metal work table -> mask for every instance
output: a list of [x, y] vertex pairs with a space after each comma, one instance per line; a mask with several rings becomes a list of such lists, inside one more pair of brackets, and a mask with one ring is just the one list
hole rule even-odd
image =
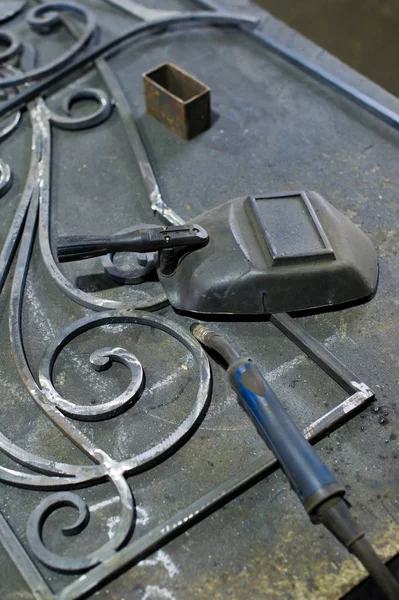
[[[346, 487], [354, 510], [380, 555], [387, 560], [399, 552], [399, 328], [398, 324], [399, 240], [398, 228], [399, 132], [259, 45], [235, 28], [200, 27], [168, 31], [125, 46], [108, 61], [126, 96], [168, 205], [186, 220], [228, 199], [246, 195], [296, 190], [316, 190], [368, 233], [379, 252], [380, 278], [376, 296], [363, 305], [301, 317], [299, 322], [376, 392], [373, 404], [318, 443], [319, 453]], [[190, 600], [207, 598], [338, 599], [363, 578], [366, 571], [320, 527], [313, 527], [281, 472], [276, 471], [152, 554], [108, 583], [105, 579], [95, 598]], [[89, 365], [89, 355], [96, 349], [116, 345], [131, 350], [142, 362], [146, 375], [145, 391], [137, 404], [113, 420], [77, 424], [90, 441], [119, 460], [140, 453], [170, 433], [191, 408], [198, 382], [192, 356], [176, 341], [160, 331], [121, 323], [91, 330], [74, 339], [56, 360], [53, 381], [61, 396], [83, 404], [98, 404], [123, 392], [129, 382], [128, 370], [118, 363], [99, 375]], [[147, 204], [146, 192], [119, 115], [115, 108], [108, 120], [92, 129], [71, 132], [52, 127], [52, 236], [82, 233], [109, 234], [138, 223], [157, 222]], [[212, 359], [213, 393], [203, 422], [180, 449], [158, 465], [128, 478], [137, 506], [136, 525], [130, 545], [268, 451], [230, 389], [222, 366]], [[346, 393], [268, 321], [220, 321], [213, 325], [244, 353], [253, 356], [299, 426], [304, 429], [344, 399]], [[42, 457], [76, 465], [90, 465], [90, 461], [41, 413], [27, 392], [17, 371], [9, 341], [8, 322], [11, 284], [9, 279], [0, 296], [0, 398], [1, 433], [24, 449]], [[188, 143], [145, 114], [141, 74], [167, 59], [193, 74], [211, 87], [214, 115], [211, 129]], [[47, 349], [63, 328], [94, 312], [71, 301], [58, 289], [45, 266], [36, 240], [28, 274], [23, 304], [22, 327], [26, 356], [35, 374]], [[76, 491], [90, 507], [90, 525], [77, 536], [61, 539], [61, 527], [74, 522], [70, 509], [60, 508], [44, 526], [44, 544], [71, 557], [95, 550], [114, 535], [120, 521], [120, 504], [110, 483], [101, 483]], [[398, 113], [399, 101], [246, 0], [223, 1], [221, 7], [260, 16], [262, 30]], [[14, 186], [0, 199], [0, 241], [5, 239], [25, 184], [30, 162], [31, 128], [26, 112], [18, 129], [1, 144], [1, 159], [13, 168]], [[63, 273], [81, 289], [108, 300], [122, 300], [131, 307], [161, 292], [157, 283], [145, 284], [143, 289], [112, 285], [97, 260], [62, 266]], [[24, 489], [0, 483], [0, 511], [27, 551], [26, 526], [30, 514], [50, 492]], [[0, 547], [1, 599], [32, 598], [31, 592], [5, 550]], [[136, 22], [134, 18], [99, 0], [86, 0], [110, 38]], [[43, 39], [39, 62], [71, 46], [71, 36], [63, 28]], [[53, 592], [58, 594], [80, 576], [56, 573], [35, 562]], [[69, 87], [106, 88], [98, 71], [87, 69]], [[24, 35], [24, 41], [37, 43], [38, 34], [29, 30], [22, 14], [1, 27]], [[188, 0], [150, 1], [145, 5], [176, 10], [194, 8]], [[157, 312], [188, 331], [192, 320], [166, 307]], [[58, 113], [65, 90], [60, 89], [46, 101]], [[12, 460], [2, 455], [1, 466], [16, 469]]]

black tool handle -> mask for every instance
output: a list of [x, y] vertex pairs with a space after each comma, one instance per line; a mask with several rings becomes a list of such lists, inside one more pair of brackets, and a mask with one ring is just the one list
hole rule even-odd
[[68, 236], [59, 238], [57, 249], [58, 261], [67, 262], [81, 260], [118, 252], [154, 252], [168, 247], [189, 246], [202, 246], [208, 241], [208, 233], [198, 225], [183, 225], [158, 228], [143, 228], [132, 232], [110, 236]]

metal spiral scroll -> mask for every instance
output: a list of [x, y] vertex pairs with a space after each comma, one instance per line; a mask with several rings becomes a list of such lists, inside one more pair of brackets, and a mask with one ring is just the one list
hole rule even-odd
[[[205, 414], [209, 402], [211, 377], [208, 359], [200, 346], [189, 333], [175, 323], [157, 315], [127, 309], [123, 301], [106, 300], [80, 290], [64, 276], [52, 252], [51, 237], [51, 165], [52, 127], [74, 130], [98, 126], [111, 115], [113, 104], [101, 89], [78, 89], [64, 99], [64, 113], [53, 113], [40, 95], [31, 100], [27, 107], [32, 130], [31, 161], [26, 183], [12, 224], [0, 254], [0, 293], [5, 282], [18, 245], [18, 252], [12, 286], [9, 319], [11, 345], [18, 371], [32, 399], [49, 420], [90, 460], [86, 466], [58, 462], [26, 451], [0, 433], [0, 451], [26, 470], [19, 470], [0, 466], [0, 481], [18, 487], [54, 492], [41, 501], [28, 519], [27, 540], [34, 556], [50, 569], [63, 573], [83, 573], [111, 560], [133, 535], [136, 517], [135, 499], [126, 477], [148, 469], [163, 460], [192, 434]], [[87, 437], [80, 427], [81, 422], [100, 421], [114, 418], [138, 403], [145, 388], [145, 367], [129, 348], [111, 347], [100, 348], [91, 354], [90, 363], [95, 370], [100, 372], [119, 362], [130, 371], [130, 382], [119, 396], [95, 405], [87, 405], [63, 397], [53, 384], [53, 370], [57, 359], [70, 342], [91, 329], [119, 323], [130, 326], [155, 328], [174, 338], [190, 352], [195, 362], [199, 383], [190, 407], [176, 426], [163, 439], [155, 440], [153, 446], [117, 461]], [[85, 317], [66, 327], [51, 343], [42, 360], [37, 377], [32, 372], [26, 357], [22, 329], [22, 313], [24, 292], [33, 246], [38, 233], [41, 256], [53, 280], [64, 293], [76, 302], [93, 310], [108, 311]], [[6, 32], [1, 33], [0, 42], [7, 47], [0, 54], [0, 88], [6, 88], [9, 97], [18, 92], [23, 95], [22, 84], [65, 70], [67, 63], [90, 41], [95, 29], [95, 20], [90, 10], [72, 2], [46, 2], [30, 11], [27, 20], [31, 27], [40, 33], [46, 33], [63, 20], [62, 11], [70, 13], [83, 23], [83, 32], [72, 19], [64, 22], [76, 37], [76, 43], [62, 56], [42, 67], [35, 69], [26, 59], [28, 53], [15, 36]], [[64, 536], [79, 536], [90, 524], [90, 509], [78, 494], [69, 490], [95, 485], [102, 482], [111, 482], [120, 500], [120, 519], [111, 539], [92, 552], [74, 557], [57, 554], [45, 540], [43, 533], [49, 516], [67, 506], [76, 512], [76, 521], [62, 530]], [[100, 59], [95, 64], [115, 100], [120, 117], [125, 122], [130, 118], [129, 139], [143, 176], [150, 206], [168, 222], [181, 222], [181, 218], [165, 205], [149, 160], [135, 132], [134, 118], [126, 110], [127, 102], [106, 62]], [[197, 13], [180, 15], [166, 10], [163, 21], [160, 13], [143, 7], [141, 13], [157, 18], [156, 22], [139, 26], [125, 35], [126, 39], [141, 34], [149, 34], [161, 24], [197, 23], [248, 24], [248, 20], [226, 15]], [[117, 267], [111, 255], [104, 259], [105, 272], [123, 284], [138, 282], [154, 264], [155, 255], [137, 256], [138, 267], [127, 272]], [[75, 117], [71, 115], [71, 106], [83, 98], [96, 101], [96, 108], [89, 116]], [[167, 297], [162, 293], [145, 303], [136, 304], [136, 308], [154, 310], [165, 305]], [[18, 125], [21, 115], [17, 112], [0, 131], [0, 139], [10, 135]], [[0, 163], [0, 195], [5, 188], [1, 182], [9, 177], [6, 165]], [[18, 61], [28, 72], [22, 72], [15, 67]], [[131, 4], [139, 12], [140, 6]]]
[[[35, 145], [41, 144], [41, 167], [39, 175], [35, 175], [40, 195], [39, 241], [44, 262], [51, 276], [63, 293], [76, 302], [88, 308], [98, 311], [109, 309], [122, 310], [126, 304], [117, 300], [106, 300], [81, 290], [68, 280], [61, 271], [52, 251], [51, 242], [51, 194], [50, 183], [51, 125], [72, 130], [95, 126], [105, 120], [110, 114], [112, 106], [106, 94], [99, 89], [77, 90], [65, 99], [64, 106], [67, 113], [74, 102], [84, 98], [91, 98], [99, 104], [99, 108], [90, 116], [79, 118], [73, 118], [67, 114], [64, 116], [56, 114], [50, 111], [42, 99], [37, 100], [30, 111], [34, 138], [39, 139]], [[148, 301], [135, 303], [135, 307], [140, 309], [155, 310], [167, 304], [165, 293], [161, 293]]]
[[[29, 391], [38, 405], [47, 415], [80, 449], [85, 451], [98, 466], [88, 471], [86, 467], [67, 466], [67, 471], [76, 470], [77, 476], [82, 469], [79, 485], [96, 482], [103, 479], [109, 480], [115, 487], [121, 501], [121, 516], [115, 535], [98, 550], [86, 556], [73, 558], [57, 555], [44, 545], [42, 533], [45, 522], [52, 513], [64, 506], [70, 506], [78, 510], [78, 518], [74, 526], [63, 530], [64, 535], [78, 535], [88, 523], [88, 509], [80, 497], [75, 494], [61, 492], [53, 494], [43, 500], [30, 516], [27, 528], [28, 541], [33, 552], [48, 567], [59, 572], [70, 573], [83, 572], [110, 558], [130, 537], [134, 529], [135, 515], [134, 497], [126, 480], [127, 475], [152, 466], [165, 456], [193, 431], [206, 410], [210, 385], [209, 363], [200, 346], [182, 329], [163, 318], [144, 313], [127, 312], [123, 313], [112, 312], [84, 318], [74, 323], [60, 334], [45, 354], [39, 373], [40, 387], [36, 386], [32, 377], [26, 374], [29, 368], [23, 355], [20, 315], [13, 313], [11, 320], [11, 334], [17, 333], [17, 340], [14, 344], [18, 367]], [[130, 353], [120, 348], [104, 348], [92, 354], [91, 361], [98, 370], [105, 369], [110, 361], [117, 360], [126, 365], [132, 372], [132, 380], [125, 392], [117, 399], [95, 407], [83, 407], [72, 405], [57, 394], [51, 382], [51, 371], [59, 353], [72, 339], [92, 328], [116, 323], [130, 323], [154, 327], [171, 335], [191, 351], [199, 370], [199, 386], [196, 398], [188, 414], [172, 432], [152, 447], [136, 455], [117, 461], [89, 441], [66, 416], [81, 420], [95, 420], [109, 418], [126, 409], [137, 396], [143, 384], [143, 369], [138, 360]], [[58, 476], [46, 477], [45, 487], [71, 488], [70, 477], [64, 481]], [[18, 448], [17, 456], [8, 445], [8, 455], [19, 461], [22, 450]], [[25, 458], [24, 465], [39, 471], [43, 468], [36, 463], [33, 467]], [[34, 479], [32, 487], [38, 487]], [[0, 480], [4, 478], [0, 469]], [[21, 290], [14, 288], [14, 294]]]
[[99, 549], [87, 555], [73, 558], [55, 553], [44, 544], [42, 532], [46, 521], [49, 516], [60, 508], [69, 507], [78, 510], [78, 518], [72, 526], [65, 527], [62, 531], [65, 536], [72, 536], [80, 534], [88, 524], [90, 517], [89, 508], [79, 495], [75, 493], [67, 492], [58, 492], [45, 498], [30, 515], [27, 526], [27, 539], [32, 550], [40, 561], [52, 570], [62, 573], [77, 573], [84, 572], [94, 567], [112, 556], [132, 535], [135, 523], [135, 507], [133, 495], [127, 482], [121, 477], [112, 476], [112, 480], [120, 496], [121, 512], [121, 517], [114, 535], [110, 540]]
[[[59, 556], [44, 545], [42, 533], [47, 517], [60, 507], [68, 505], [78, 510], [80, 517], [74, 527], [63, 533], [79, 534], [87, 523], [84, 516], [87, 512], [78, 496], [54, 494], [45, 499], [32, 514], [29, 520], [27, 534], [31, 548], [40, 561], [50, 568], [62, 572], [72, 573], [85, 571], [111, 557], [130, 537], [134, 527], [135, 515], [134, 500], [125, 476], [150, 467], [162, 459], [193, 431], [206, 410], [210, 386], [210, 373], [208, 360], [202, 349], [188, 333], [174, 323], [155, 315], [131, 311], [102, 313], [81, 319], [65, 329], [55, 340], [45, 355], [39, 374], [39, 386], [35, 381], [25, 355], [22, 332], [22, 309], [24, 289], [36, 228], [38, 198], [34, 197], [30, 205], [25, 228], [22, 237], [11, 294], [10, 321], [10, 334], [13, 352], [20, 375], [33, 399], [50, 420], [82, 451], [96, 464], [91, 467], [61, 464], [31, 455], [13, 444], [5, 436], [0, 436], [0, 449], [16, 461], [38, 473], [29, 474], [0, 467], [0, 480], [20, 486], [36, 489], [62, 489], [92, 484], [107, 480], [114, 485], [121, 500], [121, 516], [115, 535], [98, 550], [86, 556], [74, 558]], [[188, 414], [172, 432], [152, 447], [136, 455], [117, 461], [90, 441], [65, 414], [66, 401], [56, 394], [51, 382], [51, 371], [57, 357], [61, 351], [70, 341], [86, 331], [97, 327], [116, 323], [124, 323], [157, 328], [178, 340], [192, 353], [199, 372], [199, 385], [196, 397]], [[138, 393], [141, 383], [142, 367], [130, 352], [107, 348], [95, 352], [92, 356], [92, 362], [100, 370], [107, 366], [109, 360], [120, 360], [136, 374], [115, 411], [127, 409], [127, 405], [134, 394]], [[101, 413], [106, 403], [95, 409], [96, 414], [78, 414], [79, 419], [107, 418], [112, 415]], [[78, 407], [67, 406], [75, 420]]]
[[[62, 22], [60, 11], [64, 11], [74, 16], [84, 23], [84, 29], [78, 41], [67, 51], [57, 58], [42, 67], [34, 68], [26, 73], [21, 73], [4, 79], [0, 79], [0, 88], [10, 88], [31, 81], [43, 78], [56, 72], [64, 66], [81, 51], [81, 50], [89, 41], [93, 35], [96, 27], [96, 20], [94, 14], [84, 6], [73, 2], [63, 1], [48, 2], [32, 8], [27, 17], [27, 21], [31, 28], [35, 31], [42, 34], [48, 33]], [[23, 48], [19, 40], [12, 34], [8, 32], [0, 32], [0, 42], [7, 46], [0, 54], [0, 64], [22, 52]]]
[[[22, 45], [17, 37], [13, 34], [9, 32], [4, 31], [0, 31], [0, 43], [4, 46], [6, 46], [6, 48], [0, 52], [0, 64], [1, 64], [16, 56], [22, 49]], [[8, 85], [1, 85], [8, 80], [4, 80], [0, 83], [0, 87], [11, 87]]]
[[[18, 244], [20, 244], [11, 294], [10, 317], [10, 335], [14, 357], [22, 380], [36, 404], [45, 414], [92, 462], [91, 466], [72, 465], [51, 460], [26, 451], [0, 433], [0, 451], [30, 471], [21, 471], [0, 466], [0, 480], [11, 485], [33, 489], [56, 491], [38, 505], [29, 518], [27, 529], [27, 537], [32, 551], [41, 562], [51, 569], [65, 573], [84, 572], [109, 559], [128, 541], [133, 532], [135, 523], [135, 504], [133, 494], [126, 480], [127, 475], [149, 468], [162, 459], [192, 432], [205, 411], [209, 395], [210, 373], [207, 358], [200, 346], [184, 330], [160, 317], [127, 311], [114, 311], [84, 318], [67, 327], [54, 341], [45, 354], [39, 371], [38, 384], [27, 363], [22, 334], [22, 311], [24, 291], [34, 241], [38, 228], [42, 257], [54, 280], [64, 292], [75, 300], [92, 308], [99, 309], [124, 307], [121, 302], [107, 302], [77, 289], [61, 273], [52, 253], [50, 236], [51, 214], [51, 126], [72, 130], [98, 126], [111, 115], [112, 105], [105, 93], [96, 89], [76, 90], [64, 99], [64, 114], [52, 112], [41, 97], [29, 104], [28, 108], [32, 129], [32, 151], [30, 169], [17, 211], [0, 255], [0, 292], [5, 282]], [[199, 388], [191, 409], [182, 421], [172, 432], [149, 449], [118, 461], [92, 443], [78, 427], [79, 421], [95, 421], [113, 418], [130, 408], [139, 398], [144, 386], [144, 370], [138, 359], [128, 349], [104, 347], [92, 353], [90, 361], [95, 370], [101, 371], [111, 366], [113, 362], [120, 362], [130, 370], [131, 380], [124, 392], [117, 397], [95, 406], [85, 406], [62, 397], [52, 384], [52, 371], [58, 356], [70, 341], [90, 329], [111, 323], [124, 323], [158, 328], [181, 342], [192, 354], [199, 370]], [[79, 535], [88, 524], [89, 509], [78, 495], [64, 490], [97, 484], [104, 481], [112, 483], [120, 499], [120, 519], [113, 537], [97, 550], [85, 556], [71, 558], [59, 555], [48, 548], [43, 540], [43, 529], [48, 517], [60, 508], [67, 506], [76, 510], [78, 515], [75, 525], [62, 530], [65, 535]], [[82, 99], [92, 99], [98, 106], [89, 116], [73, 117], [70, 113], [71, 105]], [[47, 15], [46, 22], [51, 25], [56, 17], [48, 14], [49, 7], [65, 8], [70, 3], [52, 3], [41, 7], [42, 11], [32, 13], [38, 19], [42, 13]], [[0, 163], [0, 194], [11, 179], [10, 170], [4, 163]], [[11, 74], [13, 84], [26, 80], [15, 67], [4, 65], [4, 72]], [[20, 51], [16, 41], [8, 37], [9, 46], [7, 58]], [[9, 135], [19, 122], [19, 114], [0, 134]], [[156, 307], [165, 301], [162, 294], [158, 303], [156, 299], [143, 306]]]
[[136, 357], [123, 348], [104, 348], [93, 353], [90, 357], [90, 362], [95, 370], [102, 371], [110, 367], [113, 362], [118, 362], [126, 366], [131, 371], [131, 381], [126, 391], [116, 398], [98, 406], [92, 406], [78, 405], [61, 397], [54, 387], [52, 381], [52, 369], [58, 355], [68, 342], [69, 336], [64, 333], [63, 337], [58, 337], [48, 350], [46, 354], [39, 373], [39, 381], [43, 392], [51, 403], [55, 405], [64, 415], [77, 420], [101, 420], [105, 418], [110, 418], [119, 414], [131, 406], [144, 385], [144, 375], [142, 366]]

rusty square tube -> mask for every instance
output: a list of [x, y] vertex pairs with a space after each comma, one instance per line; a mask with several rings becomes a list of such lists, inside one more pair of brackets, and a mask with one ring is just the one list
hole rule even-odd
[[147, 113], [155, 118], [184, 139], [190, 139], [208, 129], [211, 123], [210, 88], [203, 83], [172, 63], [164, 63], [143, 74], [144, 89]]

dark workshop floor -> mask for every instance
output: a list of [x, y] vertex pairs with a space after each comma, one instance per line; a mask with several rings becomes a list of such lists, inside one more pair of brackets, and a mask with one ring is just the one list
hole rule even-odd
[[397, 57], [399, 53], [399, 0], [322, 0], [257, 0], [262, 7], [348, 64], [399, 97], [399, 79], [397, 75]]

